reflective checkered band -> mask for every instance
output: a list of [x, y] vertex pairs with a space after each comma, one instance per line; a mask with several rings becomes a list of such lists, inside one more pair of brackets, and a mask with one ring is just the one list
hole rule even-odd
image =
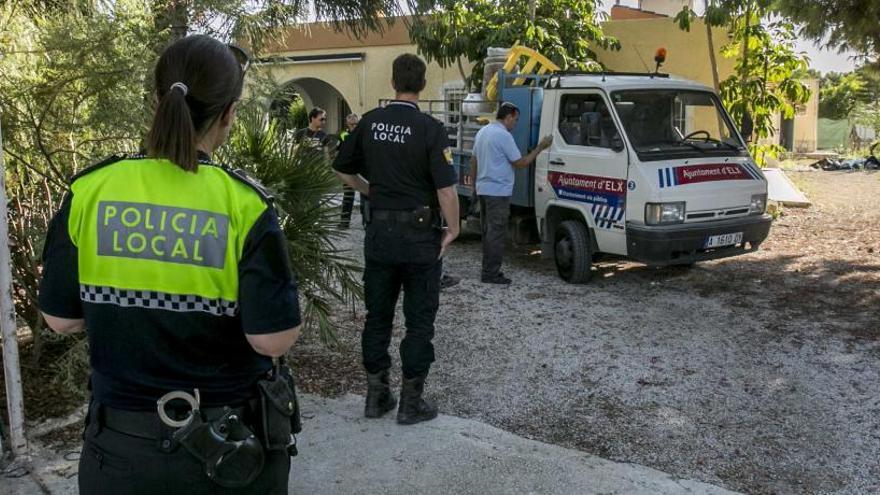
[[219, 316], [235, 316], [238, 306], [236, 302], [219, 299], [211, 299], [196, 295], [184, 295], [144, 290], [132, 290], [80, 284], [80, 296], [83, 302], [99, 304], [112, 304], [123, 307], [136, 307], [181, 312], [204, 312]]

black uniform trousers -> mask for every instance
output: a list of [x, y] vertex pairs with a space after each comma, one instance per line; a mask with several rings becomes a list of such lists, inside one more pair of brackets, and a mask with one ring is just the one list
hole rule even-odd
[[388, 350], [391, 339], [396, 305], [402, 288], [404, 295], [403, 307], [405, 319], [406, 333], [400, 345], [403, 377], [408, 378], [426, 376], [435, 357], [432, 342], [434, 334], [434, 322], [438, 310], [442, 263], [438, 258], [440, 250], [442, 232], [433, 226], [417, 227], [410, 221], [392, 219], [374, 220], [367, 226], [364, 247], [365, 258], [364, 285], [367, 314], [362, 339], [363, 364], [368, 373], [375, 373], [391, 367], [391, 360]]
[[166, 428], [158, 426], [160, 421], [156, 412], [157, 432], [166, 430], [155, 438], [147, 438], [121, 433], [103, 424], [101, 407], [92, 402], [85, 429], [83, 449], [80, 456], [78, 477], [79, 493], [83, 495], [104, 494], [111, 495], [173, 495], [180, 494], [193, 495], [226, 494], [280, 495], [288, 493], [288, 479], [290, 467], [290, 458], [286, 452], [280, 451], [265, 452], [265, 462], [262, 472], [254, 481], [245, 487], [232, 489], [219, 486], [207, 477], [202, 463], [183, 447], [170, 439], [171, 432]]

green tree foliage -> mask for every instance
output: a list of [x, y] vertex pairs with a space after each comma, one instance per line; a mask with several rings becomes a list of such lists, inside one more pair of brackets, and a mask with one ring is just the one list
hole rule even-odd
[[[796, 106], [806, 103], [810, 97], [810, 90], [798, 76], [808, 72], [808, 60], [804, 54], [795, 52], [794, 46], [796, 38], [795, 29], [791, 22], [773, 16], [771, 0], [711, 0], [706, 3], [704, 21], [709, 25], [727, 28], [732, 41], [721, 49], [722, 56], [737, 60], [734, 74], [721, 83], [719, 89], [724, 104], [736, 122], [741, 122], [747, 114], [754, 121], [754, 136], [759, 140], [770, 138], [777, 130], [774, 125], [775, 116], [779, 113], [784, 119], [793, 118]], [[777, 145], [754, 144], [750, 147], [756, 159], [762, 164], [765, 155], [776, 156], [782, 149]], [[688, 8], [674, 19], [682, 29], [689, 29], [692, 20], [697, 15]]]
[[593, 47], [620, 48], [617, 40], [604, 35], [598, 23], [596, 0], [544, 0], [534, 2], [535, 12], [534, 19], [530, 18], [530, 3], [519, 0], [438, 0], [428, 14], [414, 19], [410, 32], [411, 39], [418, 45], [418, 51], [429, 61], [435, 61], [443, 67], [449, 67], [463, 59], [475, 63], [471, 76], [461, 73], [475, 88], [480, 85], [483, 72], [483, 61], [488, 47], [509, 47], [518, 42], [538, 51], [565, 70], [594, 70], [599, 68]]
[[309, 123], [308, 114], [308, 110], [306, 109], [304, 101], [300, 98], [296, 98], [291, 102], [287, 117], [287, 127], [291, 129], [299, 129], [307, 127]]
[[66, 189], [65, 179], [99, 157], [122, 150], [135, 150], [143, 132], [146, 106], [143, 97], [143, 86], [148, 68], [144, 61], [151, 61], [154, 35], [149, 17], [135, 2], [118, 1], [111, 12], [98, 13], [74, 9], [61, 14], [38, 10], [30, 11], [8, 4], [0, 7], [2, 46], [0, 54], [0, 103], [10, 216], [10, 242], [12, 249], [16, 312], [32, 329], [35, 339], [34, 359], [39, 359], [43, 341], [42, 321], [36, 303], [36, 289], [40, 274], [40, 254], [49, 218], [59, 204]]
[[801, 34], [816, 41], [822, 42], [827, 46], [844, 50], [852, 50], [869, 60], [873, 60], [875, 64], [880, 63], [880, 2], [873, 0], [777, 0], [773, 3], [776, 11], [801, 26]]
[[[46, 335], [36, 302], [36, 289], [40, 274], [40, 256], [50, 215], [57, 209], [66, 190], [66, 179], [87, 165], [112, 153], [138, 150], [151, 114], [150, 75], [158, 53], [171, 39], [195, 30], [227, 39], [237, 38], [253, 48], [275, 27], [291, 24], [310, 15], [321, 20], [337, 20], [337, 27], [358, 35], [387, 25], [383, 17], [400, 13], [404, 4], [391, 0], [264, 0], [250, 3], [243, 0], [172, 0], [95, 2], [90, 0], [0, 2], [0, 108], [10, 212], [10, 241], [13, 259], [14, 295], [17, 313], [32, 330], [35, 340], [34, 360], [38, 360]], [[347, 300], [358, 291], [350, 284], [350, 263], [338, 264], [334, 253], [325, 247], [323, 234], [311, 229], [287, 229], [297, 245], [297, 260], [308, 262], [308, 256], [325, 261], [323, 270], [301, 274], [308, 322], [316, 323], [325, 335], [330, 302], [339, 299]], [[291, 218], [322, 220], [302, 202], [290, 202], [284, 206]], [[327, 176], [317, 182], [327, 194], [339, 186], [334, 180], [331, 188]], [[282, 185], [291, 192], [291, 181], [315, 179], [307, 175], [291, 177]], [[71, 356], [69, 362], [83, 363], [79, 357]], [[317, 197], [303, 193], [303, 199]], [[323, 198], [318, 204], [328, 207]]]
[[872, 65], [865, 65], [850, 73], [829, 73], [822, 77], [820, 85], [819, 117], [841, 120], [845, 119], [880, 130], [880, 75]]
[[859, 102], [860, 96], [864, 88], [864, 80], [855, 72], [843, 74], [832, 72], [820, 78], [819, 117], [837, 120], [848, 119], [851, 115]]
[[756, 15], [748, 29], [735, 29], [733, 42], [722, 50], [724, 56], [732, 58], [748, 50], [749, 58], [738, 57], [735, 74], [721, 83], [721, 95], [734, 119], [739, 122], [748, 111], [755, 122], [755, 133], [758, 138], [768, 138], [774, 133], [773, 116], [778, 113], [785, 119], [794, 118], [795, 106], [806, 103], [810, 96], [810, 89], [793, 75], [806, 70], [808, 64], [805, 57], [794, 52], [795, 35], [792, 25], [783, 21], [762, 23]]

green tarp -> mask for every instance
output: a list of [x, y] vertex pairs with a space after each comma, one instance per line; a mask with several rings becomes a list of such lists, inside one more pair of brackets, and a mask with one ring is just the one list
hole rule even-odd
[[818, 150], [833, 150], [846, 149], [851, 146], [850, 139], [852, 128], [852, 123], [847, 120], [833, 120], [821, 117], [818, 121]]

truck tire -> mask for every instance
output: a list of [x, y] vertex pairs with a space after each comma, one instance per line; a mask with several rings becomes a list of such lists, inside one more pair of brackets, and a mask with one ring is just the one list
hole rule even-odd
[[560, 223], [555, 232], [554, 241], [554, 258], [559, 275], [565, 281], [574, 284], [580, 284], [589, 281], [591, 276], [592, 254], [589, 246], [589, 234], [587, 228], [582, 222], [574, 220], [567, 220]]

